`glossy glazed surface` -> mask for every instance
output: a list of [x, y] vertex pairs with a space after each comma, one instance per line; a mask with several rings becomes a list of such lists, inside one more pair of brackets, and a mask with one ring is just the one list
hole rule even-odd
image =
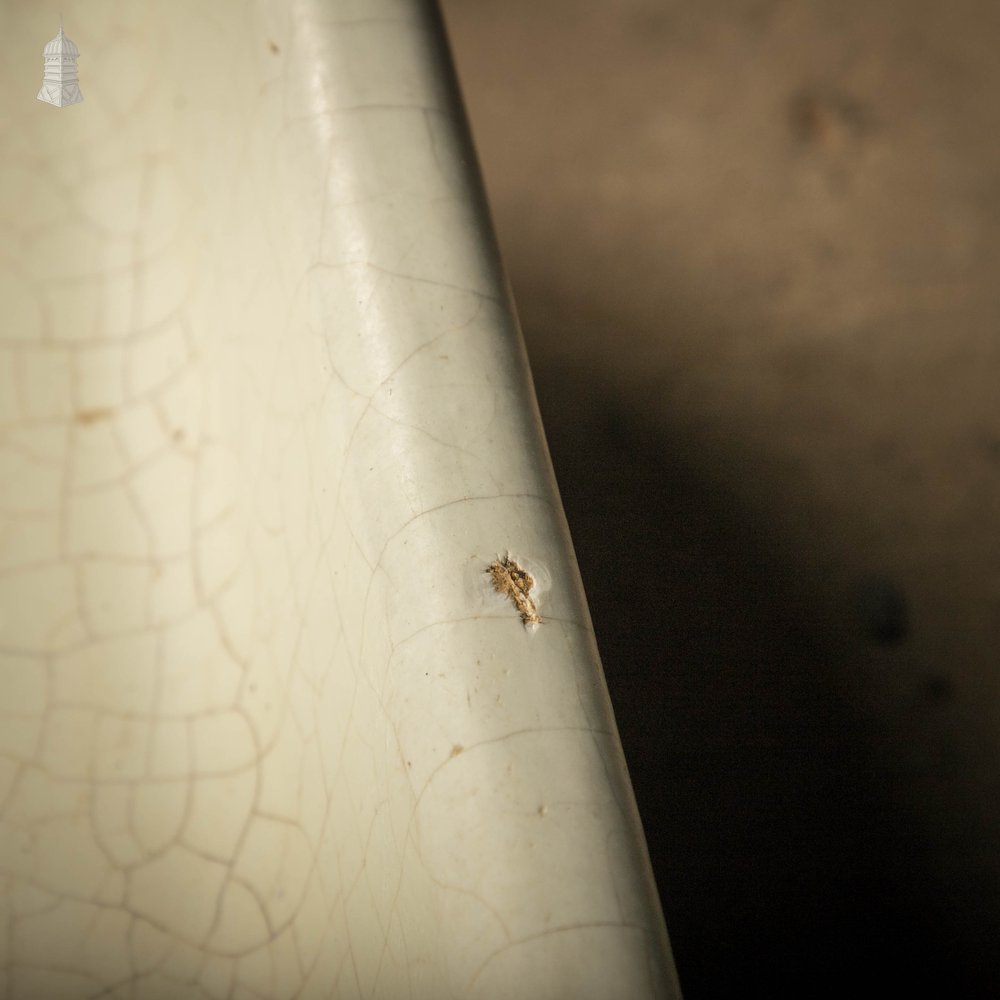
[[[675, 995], [668, 945], [517, 329], [502, 277], [436, 18], [422, 2], [386, 1], [64, 4], [65, 30], [78, 47], [82, 104], [58, 109], [35, 101], [44, 46], [59, 21], [54, 4], [8, 4], [0, 161], [0, 220], [8, 249], [0, 273], [0, 515], [0, 888], [2, 994], [13, 997], [658, 997]], [[490, 586], [490, 563], [509, 556], [530, 575], [541, 624], [529, 630], [514, 605]]]

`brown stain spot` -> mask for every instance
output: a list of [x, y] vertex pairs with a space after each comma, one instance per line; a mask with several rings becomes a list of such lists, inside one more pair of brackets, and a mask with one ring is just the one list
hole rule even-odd
[[853, 142], [867, 137], [873, 129], [872, 117], [868, 108], [863, 102], [849, 94], [833, 90], [803, 90], [794, 95], [789, 104], [789, 125], [794, 136], [801, 144], [831, 150], [838, 150]]
[[460, 744], [456, 744], [451, 748], [450, 758], [454, 758], [463, 752], [465, 748]]
[[275, 55], [278, 55], [280, 52], [280, 48], [274, 40], [269, 40], [268, 44], [270, 52]]
[[530, 594], [535, 582], [532, 576], [523, 569], [509, 555], [493, 562], [486, 571], [491, 575], [494, 589], [497, 593], [509, 596], [520, 615], [523, 625], [537, 624], [541, 622], [535, 603]]
[[927, 700], [933, 703], [944, 704], [953, 701], [955, 692], [953, 681], [947, 675], [937, 674], [932, 674], [925, 677], [922, 684], [923, 692]]
[[185, 434], [184, 430], [179, 428], [174, 430], [171, 435], [172, 439], [175, 443], [179, 444], [183, 442], [185, 438]]
[[114, 411], [110, 408], [92, 408], [78, 411], [75, 415], [75, 419], [78, 424], [85, 425], [90, 425], [105, 420], [111, 419]]
[[977, 442], [980, 449], [986, 460], [994, 464], [1000, 464], [1000, 435], [996, 434], [989, 430], [983, 430], [977, 436]]

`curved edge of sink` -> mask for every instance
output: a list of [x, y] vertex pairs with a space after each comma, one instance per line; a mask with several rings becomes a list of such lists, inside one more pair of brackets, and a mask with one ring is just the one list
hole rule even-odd
[[662, 916], [529, 375], [436, 10], [416, 0], [177, 1], [134, 5], [63, 4], [66, 32], [79, 48], [81, 103], [59, 108], [36, 101], [43, 47], [59, 25], [52, 2], [9, 7], [3, 93], [9, 124], [0, 131], [0, 213], [8, 247], [0, 273], [6, 315], [0, 337], [0, 864], [4, 996], [104, 996], [679, 997]]

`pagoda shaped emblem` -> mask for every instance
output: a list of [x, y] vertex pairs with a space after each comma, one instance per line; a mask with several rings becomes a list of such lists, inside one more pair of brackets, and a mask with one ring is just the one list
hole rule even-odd
[[79, 53], [77, 46], [64, 33], [61, 22], [59, 32], [44, 48], [44, 80], [37, 96], [38, 100], [60, 107], [82, 102], [83, 98], [79, 86], [77, 64]]

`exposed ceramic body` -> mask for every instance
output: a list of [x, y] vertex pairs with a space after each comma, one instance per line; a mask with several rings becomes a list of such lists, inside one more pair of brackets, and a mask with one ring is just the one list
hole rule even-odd
[[[38, 49], [59, 19], [49, 2], [8, 7], [0, 162], [0, 212], [7, 251], [0, 272], [0, 614], [0, 995], [14, 997], [191, 997], [638, 998], [676, 995], [670, 953], [523, 356], [434, 16], [417, 0], [91, 3], [61, 7], [78, 48], [86, 104], [59, 110], [34, 102]], [[527, 628], [512, 603], [490, 587], [489, 563], [508, 553], [531, 574], [541, 625]]]

